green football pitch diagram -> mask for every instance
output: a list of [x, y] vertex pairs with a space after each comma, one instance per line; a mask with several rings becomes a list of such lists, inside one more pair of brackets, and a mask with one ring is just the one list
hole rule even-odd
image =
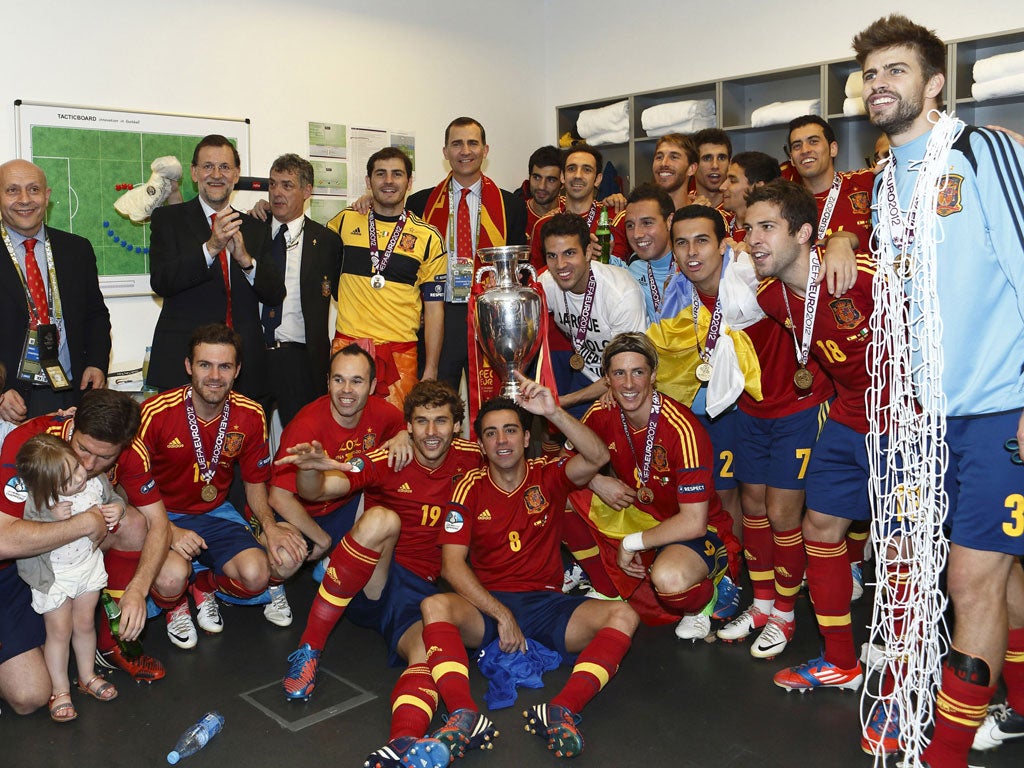
[[187, 174], [192, 152], [199, 137], [141, 132], [77, 129], [36, 125], [32, 127], [32, 160], [45, 170], [52, 193], [46, 222], [52, 226], [87, 237], [95, 248], [100, 276], [149, 274], [149, 224], [136, 224], [118, 214], [113, 204], [129, 185], [144, 184], [151, 175], [150, 163], [157, 157], [174, 155], [181, 161], [184, 171], [181, 192], [185, 201], [195, 196], [197, 190]]

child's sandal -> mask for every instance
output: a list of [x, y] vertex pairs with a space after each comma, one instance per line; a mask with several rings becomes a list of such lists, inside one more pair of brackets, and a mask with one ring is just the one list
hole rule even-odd
[[[49, 699], [49, 713], [52, 720], [57, 723], [64, 723], [72, 721], [76, 719], [78, 715], [70, 697], [70, 692], [60, 692], [52, 695]], [[65, 698], [68, 700], [61, 703], [55, 703], [59, 700]]]
[[[101, 675], [97, 674], [83, 685], [80, 680], [77, 686], [79, 691], [99, 701], [110, 701], [116, 698], [118, 694], [116, 687], [112, 684], [105, 681]], [[101, 684], [96, 686], [97, 680]]]

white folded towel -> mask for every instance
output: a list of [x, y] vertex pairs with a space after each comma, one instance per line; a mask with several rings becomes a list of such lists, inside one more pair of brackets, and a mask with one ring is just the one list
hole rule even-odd
[[647, 137], [659, 137], [671, 133], [679, 133], [686, 134], [693, 133], [702, 129], [715, 127], [716, 123], [716, 116], [713, 114], [709, 116], [699, 116], [662, 127], [656, 128], [650, 128], [646, 130]]
[[862, 96], [863, 90], [863, 85], [862, 72], [858, 70], [850, 73], [845, 84], [845, 94], [847, 98], [858, 98]]
[[972, 95], [976, 101], [981, 101], [1024, 93], [1024, 73], [1005, 75], [997, 79], [981, 82], [975, 82], [972, 87]]
[[703, 100], [690, 100], [660, 104], [644, 110], [641, 116], [641, 123], [644, 130], [649, 131], [674, 125], [700, 117], [715, 116], [715, 104], [713, 99], [705, 99]]
[[630, 137], [628, 129], [610, 131], [594, 135], [589, 137], [585, 137], [588, 144], [595, 146], [607, 144], [624, 143], [628, 142]]
[[766, 316], [757, 301], [757, 290], [759, 282], [749, 254], [743, 252], [735, 253], [731, 247], [727, 249], [726, 257], [729, 261], [724, 271], [719, 288], [723, 311], [723, 321], [731, 328], [738, 330], [745, 329]]
[[846, 116], [866, 115], [866, 108], [863, 100], [860, 96], [845, 98], [843, 106], [843, 114]]
[[751, 127], [761, 127], [785, 123], [797, 117], [809, 114], [820, 115], [820, 99], [811, 99], [809, 100], [796, 100], [784, 102], [775, 102], [755, 109], [751, 115]]
[[588, 139], [606, 133], [624, 130], [629, 131], [628, 100], [624, 100], [598, 109], [586, 110], [580, 113], [577, 122], [577, 130], [581, 136]]
[[705, 408], [708, 415], [713, 419], [732, 406], [743, 392], [745, 381], [744, 375], [739, 363], [733, 340], [728, 334], [723, 333], [719, 337], [713, 355], [713, 368], [707, 391]]
[[994, 56], [978, 60], [973, 66], [973, 78], [976, 83], [998, 80], [1010, 75], [1020, 74], [1024, 73], [1024, 51], [1018, 51]]

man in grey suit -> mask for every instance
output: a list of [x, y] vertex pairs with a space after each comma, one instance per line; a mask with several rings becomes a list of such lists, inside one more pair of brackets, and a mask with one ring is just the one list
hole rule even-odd
[[229, 206], [230, 195], [240, 175], [240, 158], [234, 146], [222, 135], [210, 135], [201, 140], [194, 151], [191, 168], [192, 180], [198, 184], [198, 197], [187, 202], [155, 209], [151, 222], [151, 287], [164, 300], [152, 343], [148, 383], [162, 391], [188, 383], [183, 362], [188, 353], [188, 341], [195, 327], [212, 322], [224, 322], [240, 333], [243, 343], [242, 370], [235, 389], [265, 405], [269, 397], [266, 344], [260, 319], [260, 303], [276, 305], [283, 301], [285, 292], [282, 274], [271, 258], [268, 227]]
[[281, 305], [263, 304], [261, 315], [268, 354], [270, 388], [277, 405], [281, 423], [284, 427], [302, 407], [326, 392], [330, 346], [328, 320], [331, 298], [336, 294], [341, 264], [341, 241], [337, 234], [303, 215], [305, 203], [312, 194], [313, 170], [308, 160], [290, 152], [277, 158], [270, 169], [269, 193], [270, 209], [268, 236], [271, 242], [271, 257], [284, 276], [286, 295]]

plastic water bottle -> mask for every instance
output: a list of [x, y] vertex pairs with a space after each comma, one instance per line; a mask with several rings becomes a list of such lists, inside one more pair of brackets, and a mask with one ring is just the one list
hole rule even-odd
[[142, 653], [142, 645], [138, 640], [132, 641], [125, 641], [120, 636], [120, 624], [121, 610], [110, 594], [104, 590], [101, 594], [101, 603], [107, 618], [113, 638], [120, 648], [124, 656], [129, 659], [137, 659]]
[[203, 716], [201, 720], [186, 731], [178, 740], [174, 750], [167, 755], [167, 760], [171, 765], [178, 763], [181, 758], [191, 756], [204, 747], [215, 735], [221, 731], [225, 721], [223, 716], [216, 711], [212, 711]]

